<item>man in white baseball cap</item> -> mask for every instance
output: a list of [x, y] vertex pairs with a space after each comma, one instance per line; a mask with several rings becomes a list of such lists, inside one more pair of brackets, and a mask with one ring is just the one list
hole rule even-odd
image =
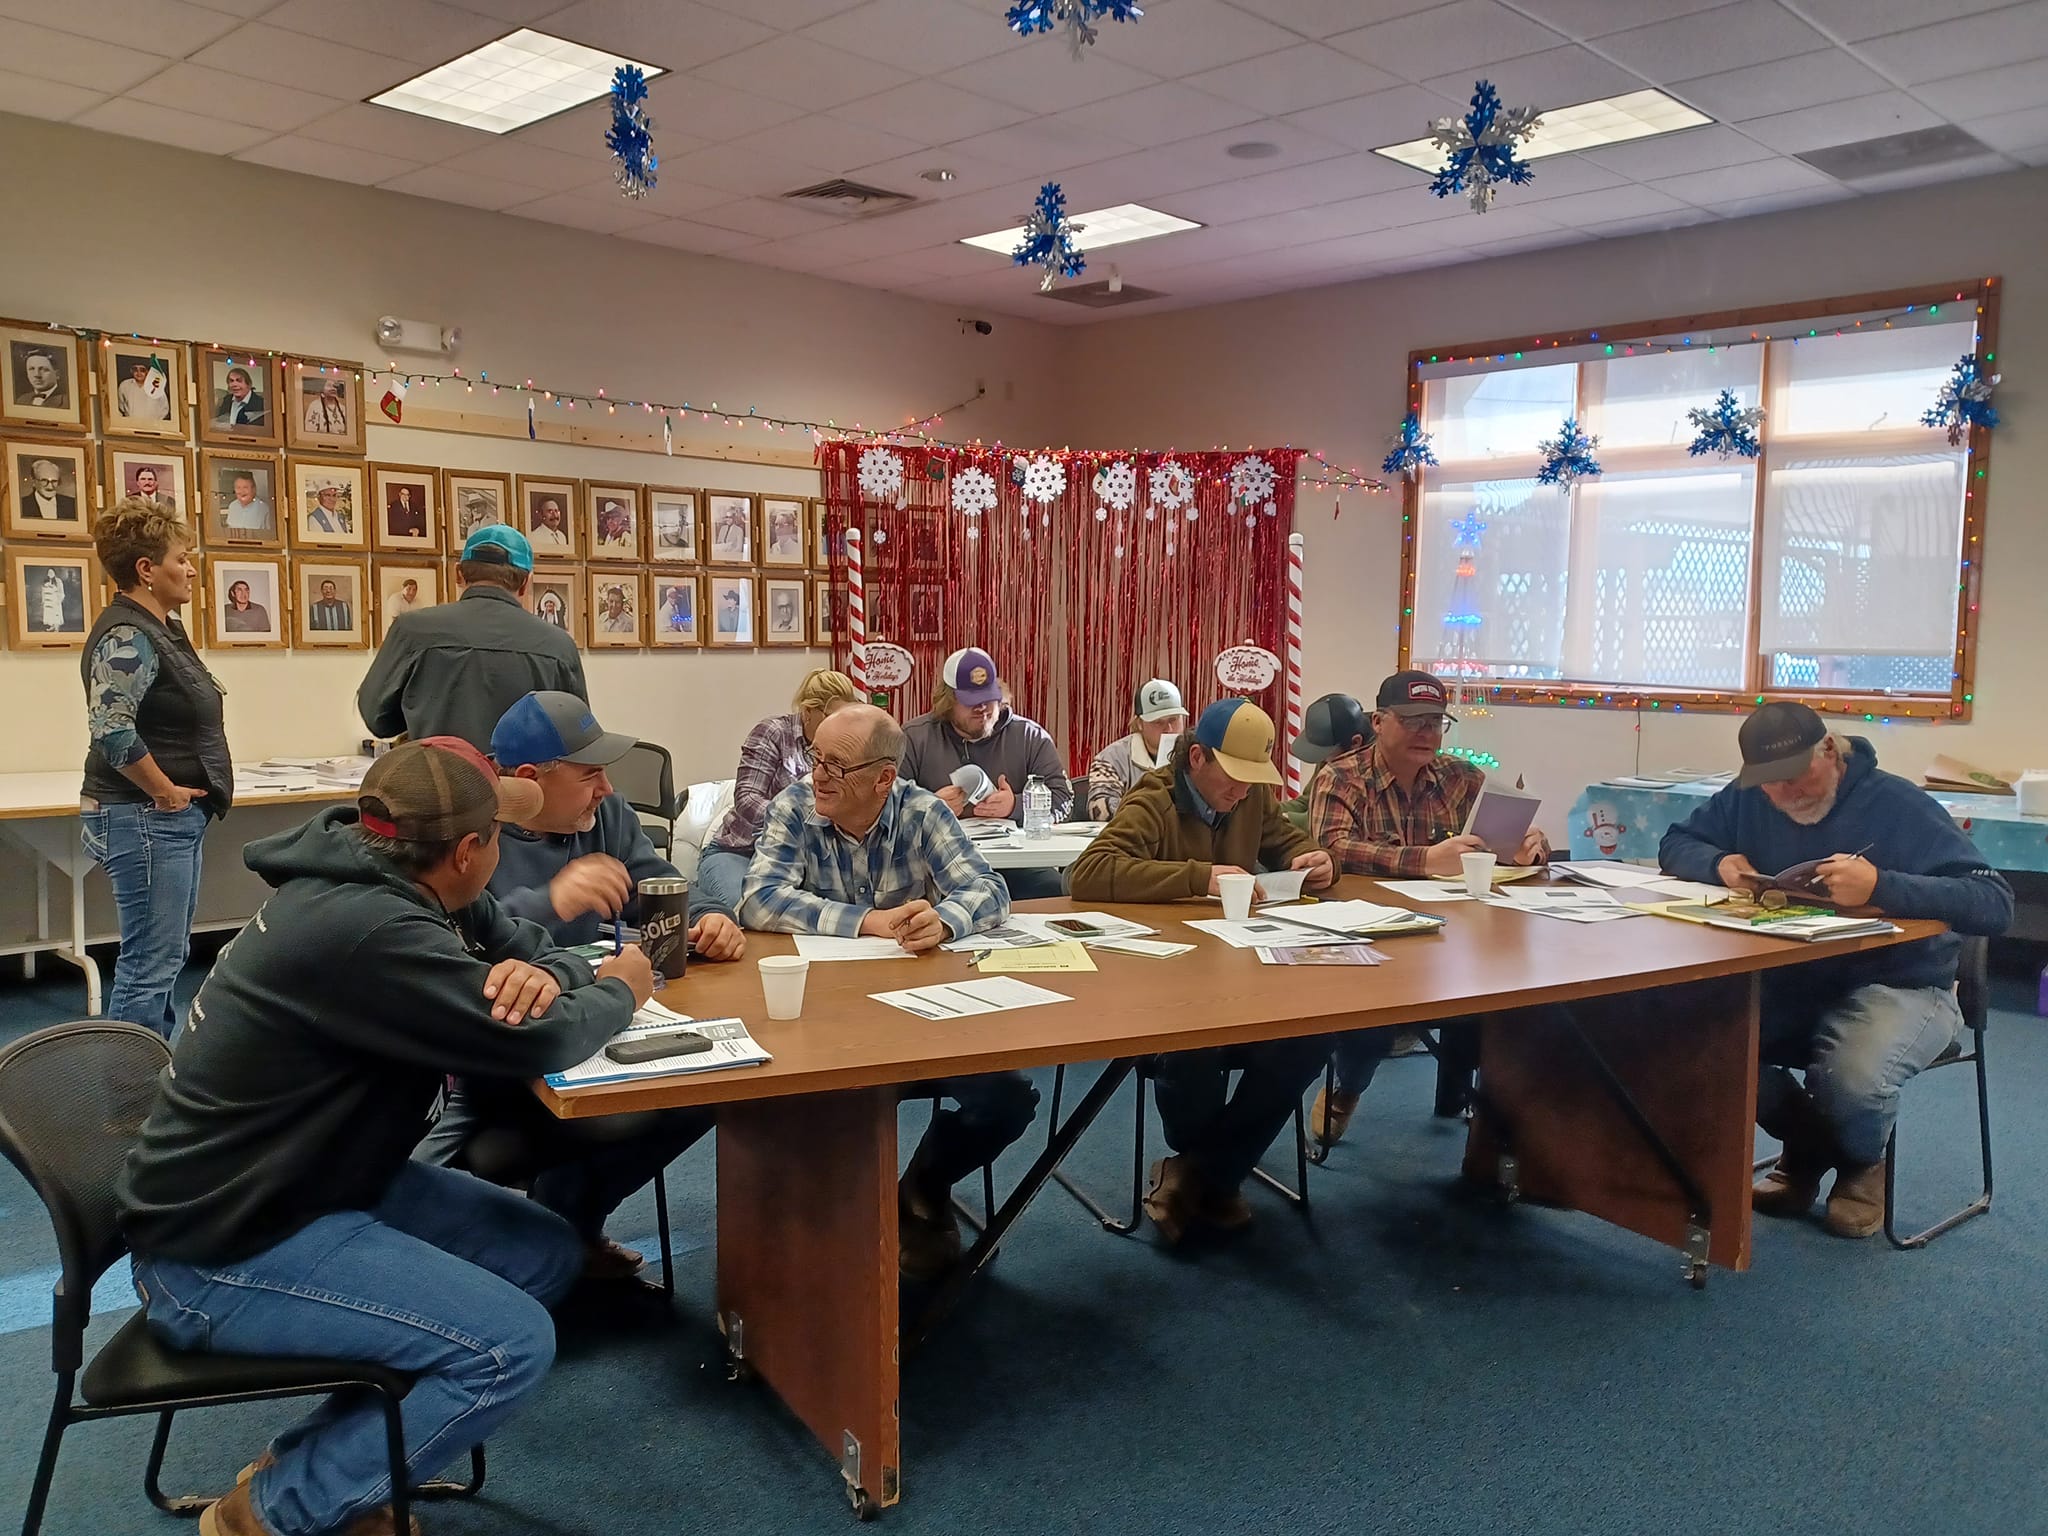
[[1088, 783], [1088, 807], [1091, 820], [1106, 821], [1121, 804], [1124, 794], [1145, 775], [1167, 765], [1187, 720], [1181, 690], [1168, 679], [1153, 678], [1140, 685], [1135, 694], [1129, 733], [1108, 744], [1091, 762]]

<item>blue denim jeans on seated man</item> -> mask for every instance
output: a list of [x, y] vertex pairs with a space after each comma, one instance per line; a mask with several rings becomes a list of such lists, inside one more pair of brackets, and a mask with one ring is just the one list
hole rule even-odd
[[[1947, 988], [1906, 989], [1873, 984], [1857, 988], [1820, 1008], [1800, 1007], [1795, 998], [1773, 999], [1767, 989], [1761, 1021], [1758, 1118], [1768, 1123], [1785, 1095], [1805, 1093], [1833, 1133], [1844, 1167], [1863, 1168], [1881, 1161], [1895, 1121], [1901, 1084], [1933, 1062], [1957, 1037], [1964, 1023], [1955, 995]], [[1788, 1068], [1805, 1071], [1803, 1089]]]
[[[138, 1257], [133, 1269], [151, 1329], [176, 1348], [229, 1353], [321, 1356], [383, 1364], [417, 1378], [402, 1407], [409, 1478], [416, 1485], [480, 1442], [541, 1382], [554, 1358], [555, 1334], [548, 1308], [567, 1293], [583, 1266], [583, 1245], [568, 1224], [533, 1201], [455, 1170], [408, 1163], [374, 1210], [324, 1215], [271, 1248], [241, 1262], [204, 1267]], [[257, 1474], [251, 1491], [258, 1517], [274, 1536], [303, 1536], [339, 1530], [392, 1497], [383, 1410], [376, 1400], [353, 1394], [331, 1399], [270, 1443], [275, 1462]]]
[[702, 850], [694, 879], [691, 883], [689, 906], [693, 920], [702, 910], [713, 909], [736, 919], [745, 879], [752, 861], [751, 853], [708, 847]]
[[188, 956], [201, 872], [203, 840], [210, 818], [197, 802], [178, 812], [165, 813], [148, 804], [109, 804], [81, 813], [83, 850], [109, 874], [120, 924], [120, 947], [104, 1016], [141, 1025], [169, 1038], [176, 1024], [172, 993]]

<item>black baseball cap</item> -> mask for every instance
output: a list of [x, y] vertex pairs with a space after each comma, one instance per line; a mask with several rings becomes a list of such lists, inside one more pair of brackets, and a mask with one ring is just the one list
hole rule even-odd
[[1813, 750], [1827, 737], [1827, 729], [1820, 715], [1805, 704], [1790, 701], [1769, 702], [1752, 712], [1740, 726], [1738, 741], [1744, 765], [1735, 782], [1743, 789], [1793, 779], [1805, 772], [1811, 762]]
[[1290, 745], [1290, 755], [1298, 760], [1312, 763], [1321, 762], [1333, 753], [1347, 748], [1353, 739], [1362, 736], [1370, 744], [1374, 734], [1366, 711], [1356, 698], [1343, 693], [1329, 693], [1311, 702], [1304, 713], [1302, 731]]
[[1406, 670], [1391, 675], [1381, 683], [1374, 708], [1392, 713], [1404, 719], [1442, 714], [1453, 721], [1457, 717], [1448, 715], [1448, 696], [1443, 683], [1433, 675], [1420, 670]]

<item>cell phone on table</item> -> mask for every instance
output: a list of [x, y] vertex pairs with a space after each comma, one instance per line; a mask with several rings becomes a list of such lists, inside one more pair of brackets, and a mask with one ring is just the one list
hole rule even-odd
[[1053, 931], [1076, 938], [1089, 938], [1103, 936], [1107, 931], [1097, 926], [1074, 918], [1049, 918], [1046, 923], [1046, 927]]
[[622, 1065], [632, 1065], [666, 1057], [697, 1054], [714, 1048], [711, 1040], [693, 1031], [678, 1030], [655, 1033], [628, 1040], [616, 1041], [606, 1046], [604, 1053], [609, 1060]]

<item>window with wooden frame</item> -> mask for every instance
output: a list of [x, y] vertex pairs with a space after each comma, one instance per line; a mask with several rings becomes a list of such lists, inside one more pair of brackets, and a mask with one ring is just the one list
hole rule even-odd
[[[1880, 717], [1969, 717], [1990, 435], [1978, 428], [1956, 441], [1921, 421], [1961, 356], [1974, 353], [1985, 376], [1996, 371], [1996, 278], [1410, 354], [1410, 400], [1437, 459], [1404, 492], [1401, 660], [1498, 702], [1738, 710], [1770, 698], [1798, 698], [1825, 712]], [[1721, 391], [1764, 411], [1757, 457], [1693, 455], [1690, 410], [1713, 407]], [[1601, 473], [1566, 488], [1538, 483], [1539, 443], [1556, 438], [1567, 416], [1596, 438]]]

